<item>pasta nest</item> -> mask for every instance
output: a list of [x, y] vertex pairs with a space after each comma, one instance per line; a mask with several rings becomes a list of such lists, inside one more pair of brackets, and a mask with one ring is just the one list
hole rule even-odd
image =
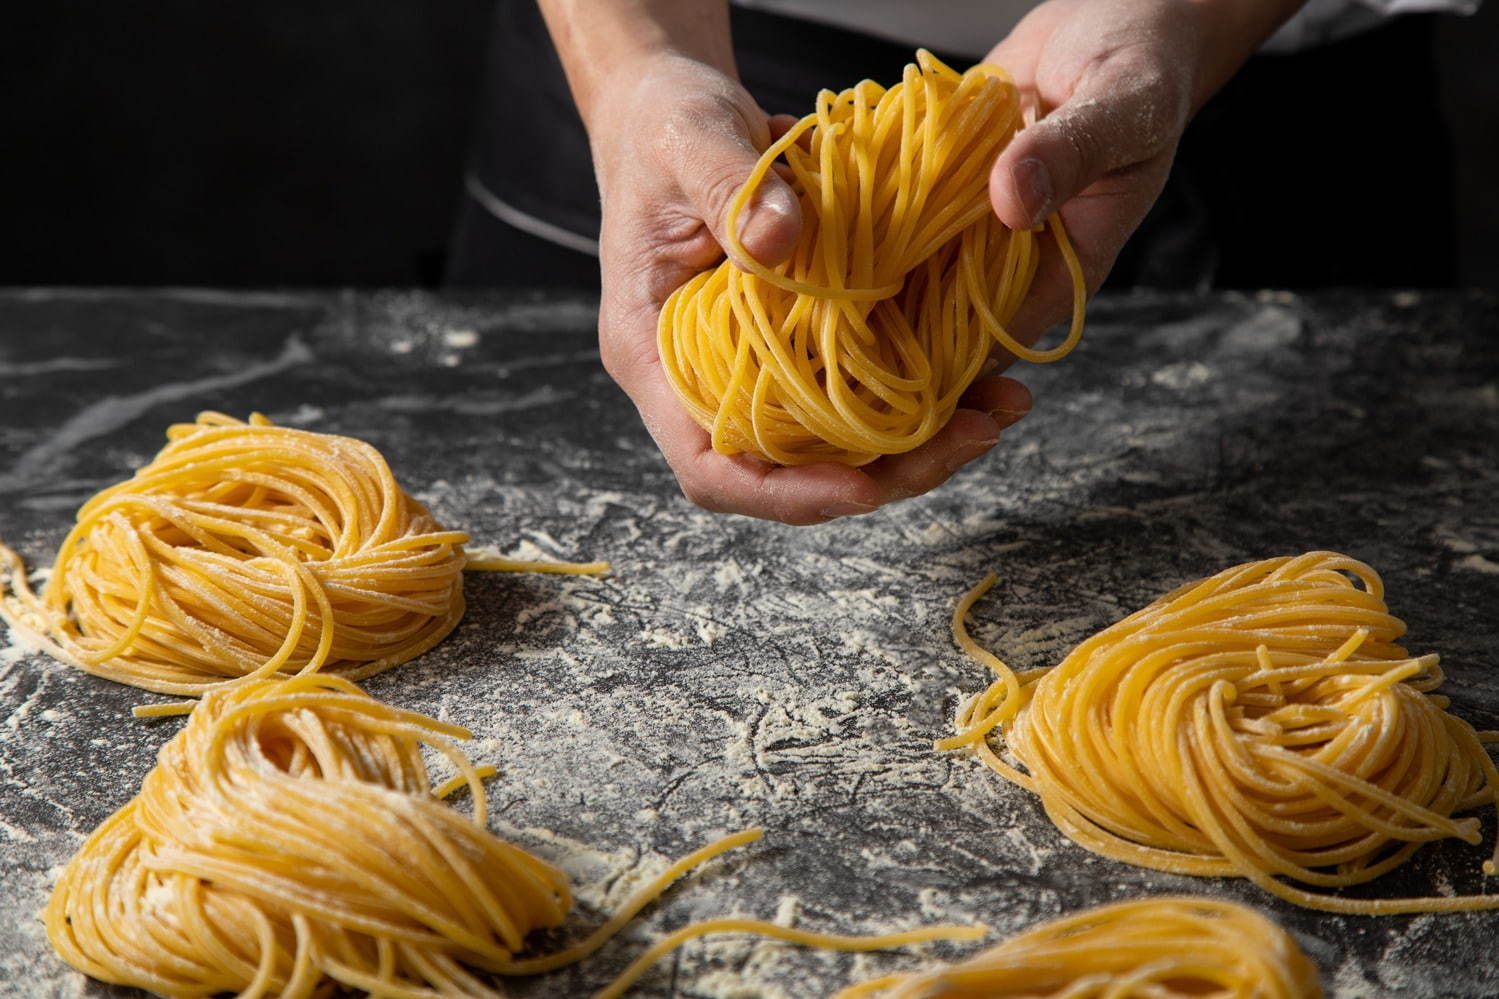
[[[1032, 361], [1051, 361], [1067, 354], [1081, 337], [1086, 290], [1080, 266], [1057, 217], [1047, 222], [1073, 280], [1073, 323], [1063, 343], [1035, 351], [1006, 330], [1029, 291], [1040, 261], [1036, 231], [1007, 229], [991, 210], [987, 187], [991, 165], [1023, 124], [1020, 92], [1003, 68], [981, 65], [959, 74], [923, 50], [889, 90], [869, 80], [841, 92], [822, 91], [814, 110], [768, 148], [728, 210], [726, 261], [688, 280], [665, 302], [658, 324], [658, 350], [667, 376], [693, 420], [711, 433], [712, 447], [724, 454], [748, 453], [785, 466], [827, 461], [856, 465], [916, 448], [945, 425], [995, 349]], [[802, 231], [791, 258], [771, 269], [754, 260], [739, 239], [739, 217], [776, 162], [782, 160], [801, 207]]]
[[1169, 896], [1103, 906], [1046, 922], [953, 965], [925, 973], [890, 976], [844, 989], [834, 999], [1020, 999], [1024, 997], [1065, 996], [1069, 999], [1179, 999], [1207, 995], [1229, 999], [1320, 999], [1322, 994], [1316, 969], [1286, 931], [1242, 905], [1209, 899]]
[[[483, 780], [494, 768], [474, 766], [453, 741], [470, 735], [455, 725], [384, 705], [341, 676], [315, 674], [251, 681], [204, 695], [181, 732], [164, 746], [136, 796], [96, 829], [62, 871], [44, 914], [48, 938], [65, 962], [93, 977], [174, 997], [202, 997], [235, 990], [241, 999], [325, 997], [336, 984], [393, 999], [504, 999], [487, 972], [508, 976], [536, 975], [570, 965], [595, 953], [678, 878], [730, 850], [761, 838], [761, 829], [747, 829], [713, 840], [646, 879], [609, 918], [578, 941], [550, 953], [524, 954], [531, 933], [562, 926], [574, 903], [563, 872], [486, 831]], [[657, 940], [594, 996], [616, 999], [667, 954], [690, 939], [717, 933], [754, 933], [804, 945], [866, 952], [942, 939], [975, 940], [987, 932], [983, 926], [938, 925], [866, 936], [824, 933], [733, 916], [692, 922]], [[434, 790], [422, 752], [424, 746], [448, 758], [458, 775]], [[474, 796], [472, 818], [447, 807], [440, 799], [463, 786]]]
[[[136, 796], [97, 829], [63, 871], [44, 914], [48, 935], [61, 957], [90, 976], [171, 996], [205, 996], [227, 991], [292, 999], [312, 995], [326, 979], [384, 996], [500, 995], [464, 967], [511, 970], [529, 932], [561, 924], [572, 903], [563, 873], [485, 831], [481, 775], [450, 740], [468, 733], [419, 714], [387, 707], [339, 676], [311, 675], [284, 680], [260, 680], [205, 695], [182, 731], [164, 746]], [[475, 798], [475, 819], [446, 806], [434, 795], [421, 749], [425, 743], [450, 758]]]
[[[1482, 743], [1496, 739], [1448, 712], [1437, 655], [1412, 656], [1398, 643], [1406, 625], [1387, 611], [1381, 578], [1369, 565], [1330, 551], [1242, 564], [1180, 588], [1084, 641], [1058, 665], [1017, 675], [969, 639], [962, 618], [993, 577], [964, 598], [954, 622], [959, 641], [1000, 673], [994, 685], [960, 709], [957, 737], [939, 743], [944, 749], [971, 745], [994, 770], [1037, 795], [1059, 829], [1080, 845], [1114, 859], [1178, 874], [1244, 877], [1296, 904], [1332, 911], [1371, 913], [1448, 910], [1499, 906], [1499, 897], [1360, 900], [1307, 891], [1280, 879], [1327, 889], [1365, 883], [1401, 865], [1425, 842], [1451, 837], [1477, 844], [1480, 823], [1453, 814], [1496, 801], [1499, 775]], [[1023, 772], [999, 757], [985, 739], [998, 730]]]
[[228, 681], [329, 669], [358, 680], [422, 654], [448, 634], [462, 617], [466, 533], [443, 530], [420, 503], [401, 490], [379, 450], [357, 439], [277, 426], [256, 413], [247, 423], [211, 411], [168, 430], [168, 445], [131, 478], [98, 493], [81, 507], [40, 598], [30, 592], [18, 555], [3, 548], [16, 596], [0, 603], [5, 619], [52, 655], [97, 675], [160, 693], [198, 695]]

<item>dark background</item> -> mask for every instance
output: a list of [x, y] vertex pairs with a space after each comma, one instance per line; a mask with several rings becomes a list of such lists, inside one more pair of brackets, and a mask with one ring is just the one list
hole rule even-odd
[[[70, 3], [33, 4], [9, 14], [3, 142], [0, 146], [0, 284], [431, 285], [440, 280], [478, 100], [491, 14], [490, 0], [305, 5], [279, 0], [237, 6], [154, 0], [128, 5]], [[1426, 150], [1401, 147], [1421, 124], [1403, 107], [1380, 111], [1402, 88], [1410, 62], [1397, 60], [1361, 79], [1328, 80], [1325, 102], [1316, 81], [1262, 97], [1274, 111], [1297, 103], [1303, 123], [1341, 115], [1357, 103], [1369, 119], [1368, 172], [1305, 163], [1315, 179], [1298, 187], [1295, 137], [1276, 153], [1288, 217], [1266, 220], [1264, 246], [1235, 243], [1255, 259], [1274, 253], [1275, 241], [1327, 240], [1329, 256], [1356, 249], [1368, 255], [1428, 252], [1402, 236], [1416, 219], [1454, 211], [1458, 283], [1499, 288], [1499, 5], [1489, 1], [1475, 18], [1428, 18], [1418, 37], [1435, 59], [1438, 99], [1430, 109], [1451, 131], [1451, 151], [1433, 150], [1429, 160], [1452, 179], [1452, 201], [1402, 169], [1379, 170], [1386, 151], [1421, 160]], [[1230, 269], [1221, 284], [1259, 283], [1264, 275]], [[1315, 206], [1340, 197], [1345, 209], [1328, 223]], [[1292, 271], [1277, 282], [1290, 286], [1327, 282]], [[1388, 270], [1414, 276], [1413, 284], [1440, 283], [1396, 262]], [[1363, 280], [1356, 273], [1335, 283], [1401, 283], [1385, 274]], [[1253, 142], [1274, 145], [1273, 133]]]

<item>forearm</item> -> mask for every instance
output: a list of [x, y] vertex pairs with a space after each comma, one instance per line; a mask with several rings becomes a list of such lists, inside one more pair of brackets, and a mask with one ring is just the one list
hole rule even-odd
[[540, 7], [563, 64], [576, 104], [585, 123], [592, 130], [592, 116], [602, 90], [643, 60], [662, 55], [678, 55], [710, 65], [731, 77], [736, 76], [729, 25], [727, 0], [540, 0]]
[[1283, 24], [1305, 4], [1305, 0], [1189, 0], [1198, 20], [1201, 52], [1191, 96], [1193, 112], [1198, 109], [1232, 77], [1243, 64]]

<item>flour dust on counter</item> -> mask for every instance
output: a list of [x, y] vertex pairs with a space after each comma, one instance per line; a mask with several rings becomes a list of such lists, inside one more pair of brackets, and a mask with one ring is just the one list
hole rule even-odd
[[[1027, 663], [1056, 663], [1080, 640], [1188, 578], [1271, 551], [1344, 550], [1398, 580], [1412, 647], [1441, 653], [1456, 712], [1482, 728], [1499, 723], [1499, 577], [1466, 566], [1471, 555], [1499, 563], [1499, 472], [1491, 462], [1499, 415], [1483, 388], [1499, 381], [1499, 300], [1487, 295], [1427, 294], [1408, 308], [1376, 295], [1099, 297], [1090, 312], [1088, 337], [1064, 364], [1027, 372], [1037, 405], [990, 456], [933, 494], [863, 517], [800, 531], [696, 510], [684, 501], [629, 402], [598, 367], [593, 301], [528, 295], [441, 297], [402, 292], [195, 300], [141, 293], [0, 297], [0, 328], [52, 330], [50, 355], [103, 363], [134, 351], [141, 362], [6, 379], [0, 470], [82, 409], [110, 396], [146, 393], [164, 369], [187, 381], [274, 360], [294, 334], [313, 358], [274, 375], [155, 405], [58, 454], [23, 492], [0, 496], [0, 533], [40, 565], [62, 540], [57, 514], [16, 500], [88, 495], [153, 453], [161, 427], [196, 410], [263, 411], [286, 423], [306, 405], [317, 431], [355, 436], [377, 446], [432, 515], [509, 554], [609, 559], [615, 570], [603, 579], [476, 575], [464, 579], [467, 615], [439, 647], [365, 684], [375, 697], [472, 729], [475, 755], [500, 770], [489, 791], [498, 835], [545, 829], [556, 841], [516, 840], [567, 871], [600, 871], [598, 894], [579, 896], [583, 917], [609, 911], [611, 876], [635, 880], [722, 830], [763, 824], [765, 843], [686, 880], [583, 968], [506, 986], [519, 999], [588, 992], [619, 971], [645, 943], [702, 916], [788, 914], [803, 928], [854, 933], [909, 926], [920, 920], [988, 923], [996, 940], [1067, 912], [1138, 895], [1194, 893], [1252, 905], [1289, 931], [1341, 999], [1424, 993], [1474, 999], [1499, 992], [1499, 970], [1487, 961], [1494, 923], [1480, 916], [1355, 918], [1302, 911], [1236, 881], [1194, 879], [1121, 865], [1075, 849], [1028, 794], [990, 779], [977, 761], [932, 753], [975, 674], [947, 637], [951, 596], [991, 569], [1002, 577], [977, 638], [990, 647], [1022, 646]], [[25, 652], [3, 674], [3, 715], [31, 704], [0, 748], [0, 820], [34, 840], [8, 839], [0, 858], [7, 911], [35, 912], [83, 835], [128, 798], [178, 720], [142, 724], [128, 717], [134, 694]], [[977, 947], [934, 942], [909, 952], [849, 957], [742, 938], [689, 942], [630, 993], [643, 999], [829, 994], [857, 980], [959, 960]], [[0, 972], [26, 996], [122, 995], [61, 968], [34, 923], [0, 927]], [[1456, 894], [1481, 892], [1481, 848], [1437, 842], [1390, 875], [1389, 894], [1429, 891], [1445, 871]], [[39, 363], [42, 349], [13, 337], [0, 352], [4, 364]], [[1164, 379], [1153, 373], [1183, 361], [1203, 365]], [[474, 331], [473, 345], [447, 343], [448, 331]]]

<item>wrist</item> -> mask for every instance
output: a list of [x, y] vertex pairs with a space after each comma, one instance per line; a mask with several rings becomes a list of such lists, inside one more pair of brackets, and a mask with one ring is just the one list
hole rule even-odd
[[575, 102], [586, 127], [592, 135], [598, 109], [610, 96], [650, 74], [653, 68], [675, 58], [688, 58], [736, 79], [726, 0], [540, 0], [541, 10], [564, 67]]
[[1199, 50], [1201, 56], [1193, 82], [1192, 109], [1195, 113], [1261, 46], [1272, 34], [1304, 5], [1305, 0], [1186, 0], [1195, 18], [1200, 39]]

